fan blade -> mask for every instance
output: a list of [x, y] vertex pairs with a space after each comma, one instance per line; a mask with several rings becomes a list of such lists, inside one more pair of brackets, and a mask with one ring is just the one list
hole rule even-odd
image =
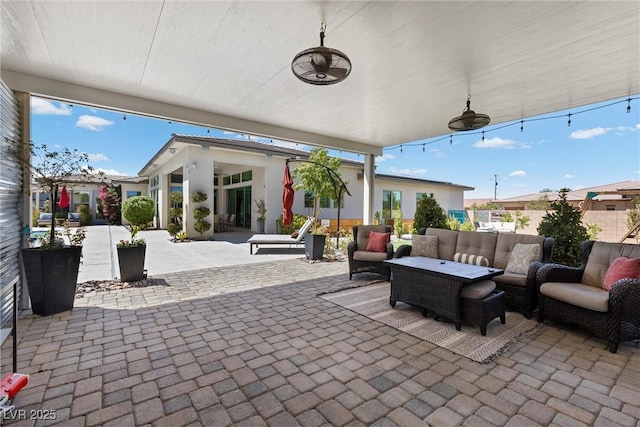
[[327, 74], [337, 79], [342, 79], [346, 77], [347, 71], [346, 69], [342, 68], [330, 68], [327, 72]]

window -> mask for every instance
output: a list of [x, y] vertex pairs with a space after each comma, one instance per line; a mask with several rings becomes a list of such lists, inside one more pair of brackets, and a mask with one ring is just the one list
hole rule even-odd
[[305, 191], [304, 196], [304, 207], [307, 208], [313, 208], [313, 193], [308, 191]]
[[[341, 206], [339, 206], [342, 210], [344, 207], [344, 202], [345, 198], [344, 197], [344, 193], [341, 197], [341, 199], [339, 205]], [[337, 209], [338, 207], [338, 202], [335, 200], [333, 200], [333, 207]]]
[[330, 199], [327, 197], [320, 197], [319, 200], [319, 207], [322, 208], [330, 208]]
[[401, 212], [401, 191], [383, 190], [383, 195], [382, 218], [385, 219], [392, 219], [396, 213]]
[[418, 202], [424, 197], [429, 197], [429, 194], [427, 193], [418, 193], [420, 192], [416, 193], [416, 202]]
[[170, 182], [173, 183], [182, 184], [183, 182], [183, 175], [179, 174], [171, 174], [171, 177]]
[[135, 191], [129, 190], [126, 193], [126, 195], [127, 199], [133, 197], [140, 196], [143, 194], [139, 191]]
[[607, 211], [615, 211], [615, 205], [606, 205], [605, 207]]
[[218, 176], [217, 175], [215, 176], [214, 177], [213, 183], [217, 188], [218, 184]]
[[250, 170], [242, 173], [241, 176], [242, 182], [251, 181], [252, 179], [252, 170]]
[[223, 181], [223, 185], [230, 185], [231, 183], [231, 177], [229, 176], [224, 176]]

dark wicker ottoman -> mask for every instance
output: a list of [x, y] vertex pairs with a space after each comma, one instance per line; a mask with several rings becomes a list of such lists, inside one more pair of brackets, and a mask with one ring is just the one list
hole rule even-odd
[[461, 311], [463, 322], [475, 325], [480, 325], [481, 334], [485, 337], [486, 333], [487, 324], [496, 317], [500, 317], [501, 324], [505, 324], [505, 316], [506, 296], [504, 291], [494, 291], [482, 299], [477, 299], [461, 298]]

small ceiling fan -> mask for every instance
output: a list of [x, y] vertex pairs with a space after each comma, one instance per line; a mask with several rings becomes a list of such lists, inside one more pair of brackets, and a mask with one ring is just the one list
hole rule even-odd
[[304, 50], [296, 55], [291, 63], [292, 71], [297, 78], [306, 83], [317, 85], [329, 85], [341, 82], [351, 73], [351, 63], [347, 55], [338, 50], [325, 47], [324, 44], [325, 31], [326, 27], [322, 23], [320, 33], [320, 46]]

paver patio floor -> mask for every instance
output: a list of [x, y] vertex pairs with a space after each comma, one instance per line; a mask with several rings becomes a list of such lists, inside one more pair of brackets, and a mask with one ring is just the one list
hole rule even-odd
[[[169, 426], [268, 426], [372, 425], [379, 426], [532, 425], [640, 425], [640, 350], [632, 342], [621, 345], [617, 355], [608, 352], [604, 341], [588, 337], [585, 332], [547, 323], [534, 335], [522, 339], [490, 363], [481, 365], [323, 300], [316, 294], [373, 281], [378, 276], [357, 275], [349, 282], [346, 262], [307, 263], [297, 259], [162, 274], [154, 278], [164, 280], [164, 285], [100, 293], [78, 300], [73, 311], [49, 317], [22, 316], [19, 329], [19, 371], [31, 375], [29, 384], [14, 400], [17, 409], [55, 411], [56, 420], [4, 420], [11, 425], [127, 426], [138, 425]], [[2, 348], [2, 367], [11, 366], [10, 339]]]

